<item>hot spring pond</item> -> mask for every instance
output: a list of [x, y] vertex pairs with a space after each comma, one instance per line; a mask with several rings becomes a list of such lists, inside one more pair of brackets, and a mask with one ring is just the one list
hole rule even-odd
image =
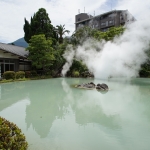
[[[130, 80], [122, 79], [113, 79], [104, 81], [95, 79], [67, 78], [56, 78], [58, 79], [53, 79], [30, 81], [10, 83], [0, 84], [0, 116], [1, 116], [16, 124], [22, 131], [24, 133], [29, 144], [28, 150], [150, 150], [150, 79], [134, 79]], [[75, 88], [71, 85], [85, 83], [89, 82], [100, 83], [106, 83], [111, 90], [106, 93], [102, 93], [95, 90], [88, 90]]]

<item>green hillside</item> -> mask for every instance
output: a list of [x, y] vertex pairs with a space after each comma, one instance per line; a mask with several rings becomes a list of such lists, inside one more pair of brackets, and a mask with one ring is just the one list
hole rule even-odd
[[28, 47], [28, 43], [23, 39], [25, 38], [21, 38], [11, 43], [12, 44], [16, 45], [17, 46], [26, 47], [24, 48]]

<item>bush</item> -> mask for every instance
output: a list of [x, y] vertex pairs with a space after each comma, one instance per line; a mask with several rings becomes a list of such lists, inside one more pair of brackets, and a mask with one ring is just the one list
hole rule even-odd
[[75, 77], [79, 77], [80, 75], [81, 74], [77, 71], [73, 71], [72, 76]]
[[8, 150], [27, 150], [28, 144], [25, 139], [25, 138], [24, 134], [22, 134], [20, 129], [13, 123], [10, 122], [5, 119], [0, 117], [0, 149], [5, 150], [3, 149]]
[[150, 63], [146, 63], [141, 65], [141, 70], [139, 72], [140, 77], [150, 77]]
[[24, 78], [25, 76], [25, 72], [23, 71], [19, 71], [17, 72], [16, 73], [16, 79]]
[[51, 72], [53, 71], [49, 70], [47, 71], [46, 71], [45, 75], [51, 75], [53, 73]]
[[15, 72], [13, 71], [7, 71], [5, 72], [4, 72], [3, 76], [6, 80], [13, 79], [14, 81], [15, 77]]
[[89, 69], [87, 69], [87, 68], [82, 62], [75, 59], [74, 58], [71, 68], [70, 66], [70, 71], [67, 72], [67, 76], [68, 74], [69, 76], [73, 74], [72, 73], [75, 71], [73, 70], [78, 70], [79, 74], [81, 74]]
[[31, 71], [25, 71], [25, 78], [30, 78], [31, 76]]
[[32, 77], [36, 77], [37, 76], [37, 72], [33, 70], [32, 72], [31, 70], [31, 75]]

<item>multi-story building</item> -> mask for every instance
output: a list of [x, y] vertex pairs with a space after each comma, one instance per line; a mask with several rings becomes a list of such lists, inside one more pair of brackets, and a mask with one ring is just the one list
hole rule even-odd
[[80, 13], [75, 16], [75, 28], [76, 30], [84, 26], [88, 26], [94, 28], [94, 29], [98, 29], [102, 31], [106, 31], [111, 27], [117, 27], [121, 25], [125, 25], [123, 24], [130, 22], [135, 21], [135, 18], [130, 14], [128, 10], [115, 10], [111, 11], [95, 16], [90, 15], [86, 13]]

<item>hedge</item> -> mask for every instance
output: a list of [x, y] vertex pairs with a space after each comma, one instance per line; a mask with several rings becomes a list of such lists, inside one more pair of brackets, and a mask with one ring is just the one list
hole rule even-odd
[[31, 71], [31, 76], [34, 77], [36, 77], [38, 75], [36, 71], [34, 70]]
[[30, 78], [31, 76], [31, 71], [25, 71], [25, 78]]
[[24, 78], [25, 76], [25, 72], [23, 71], [19, 71], [17, 72], [16, 73], [16, 79]]
[[15, 77], [15, 72], [13, 71], [6, 71], [5, 73], [4, 71], [3, 78], [5, 78], [6, 80], [13, 79], [14, 81]]

